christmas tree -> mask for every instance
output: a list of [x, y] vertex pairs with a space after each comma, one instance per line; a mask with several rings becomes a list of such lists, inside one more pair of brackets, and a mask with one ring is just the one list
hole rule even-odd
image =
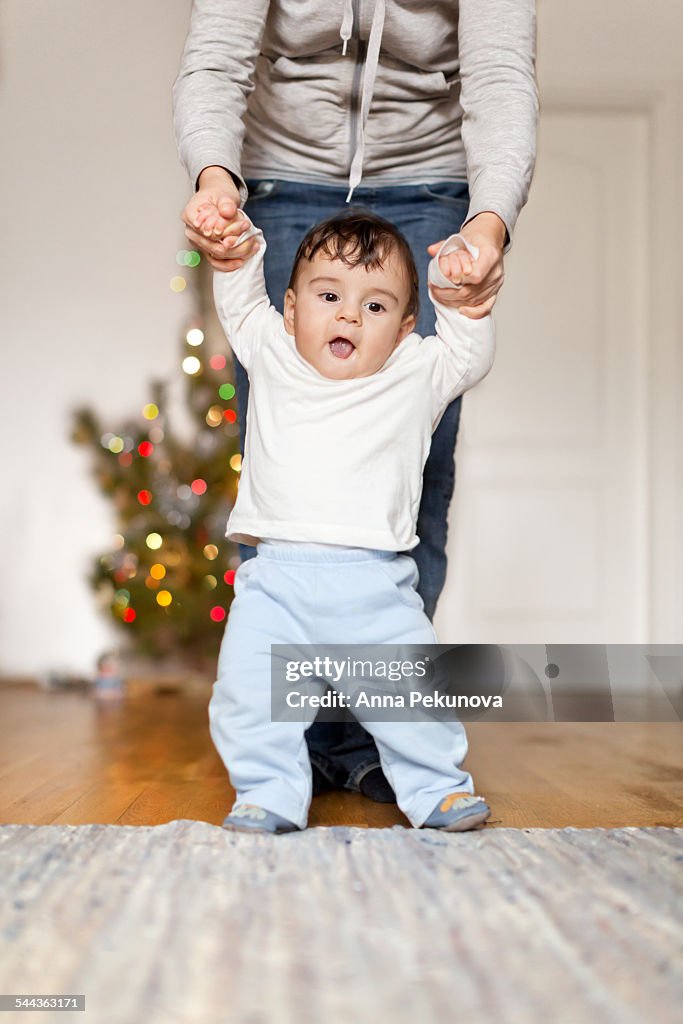
[[[93, 472], [100, 489], [114, 504], [118, 530], [108, 551], [95, 559], [89, 578], [100, 603], [128, 638], [124, 648], [135, 654], [178, 662], [199, 670], [214, 669], [232, 594], [232, 586], [239, 559], [237, 548], [225, 539], [226, 522], [235, 500], [241, 466], [235, 395], [227, 344], [213, 312], [210, 271], [203, 267], [198, 253], [182, 250], [177, 256], [195, 290], [197, 311], [182, 337], [182, 369], [186, 383], [186, 405], [191, 425], [190, 436], [181, 438], [175, 429], [168, 401], [169, 385], [160, 380], [150, 383], [149, 400], [138, 416], [114, 427], [102, 424], [93, 409], [85, 407], [74, 411], [72, 440], [89, 447], [93, 455]], [[170, 283], [174, 291], [185, 289], [186, 276], [175, 276]]]

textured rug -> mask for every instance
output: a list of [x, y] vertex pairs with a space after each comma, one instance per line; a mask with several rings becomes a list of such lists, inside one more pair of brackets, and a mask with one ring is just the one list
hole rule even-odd
[[32, 1020], [100, 1024], [281, 1024], [335, 1024], [457, 1022], [484, 1024], [680, 1023], [682, 1011], [683, 830], [657, 828], [532, 830], [495, 829], [452, 835], [404, 829], [315, 828], [301, 834], [267, 837], [232, 834], [205, 823], [182, 820], [156, 827], [6, 825], [0, 828], [0, 992], [10, 994], [85, 994], [85, 1012], [2, 1013], [2, 1024]]

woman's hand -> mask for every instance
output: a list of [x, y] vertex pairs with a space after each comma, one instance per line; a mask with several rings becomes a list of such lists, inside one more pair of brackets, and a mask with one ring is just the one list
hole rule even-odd
[[182, 212], [182, 219], [186, 226], [185, 235], [192, 244], [207, 260], [214, 269], [224, 272], [232, 272], [242, 266], [244, 261], [256, 250], [257, 244], [254, 239], [250, 239], [238, 246], [233, 245], [245, 229], [245, 222], [240, 209], [240, 193], [230, 174], [222, 167], [207, 167], [199, 175], [199, 187]]
[[[431, 291], [435, 299], [445, 305], [457, 307], [462, 314], [474, 319], [483, 318], [491, 311], [504, 280], [503, 251], [506, 235], [506, 227], [502, 220], [493, 212], [483, 212], [467, 223], [460, 233], [468, 242], [479, 249], [479, 257], [475, 262], [466, 251], [462, 250], [441, 258], [439, 262], [440, 268], [455, 285], [462, 286], [457, 290], [431, 286]], [[434, 257], [443, 243], [442, 241], [429, 246], [427, 251]]]

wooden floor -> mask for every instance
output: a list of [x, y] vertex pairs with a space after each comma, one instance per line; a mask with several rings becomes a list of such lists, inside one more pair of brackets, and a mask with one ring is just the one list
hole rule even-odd
[[[0, 823], [155, 825], [182, 818], [220, 824], [234, 798], [224, 768], [213, 747], [208, 730], [207, 697], [151, 693], [114, 704], [99, 704], [87, 693], [46, 693], [28, 684], [0, 686]], [[486, 797], [494, 812], [488, 827], [538, 828], [656, 826], [683, 827], [683, 723], [507, 723], [469, 723], [469, 752], [464, 767], [473, 774], [477, 791]], [[314, 799], [309, 818], [310, 826], [347, 825], [375, 828], [408, 823], [395, 805], [379, 805], [355, 794], [336, 792]]]

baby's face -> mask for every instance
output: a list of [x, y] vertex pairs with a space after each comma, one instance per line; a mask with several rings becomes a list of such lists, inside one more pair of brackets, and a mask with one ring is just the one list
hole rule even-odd
[[405, 315], [410, 293], [408, 275], [395, 253], [388, 254], [381, 269], [367, 269], [362, 266], [350, 266], [319, 251], [311, 261], [303, 260], [299, 266], [295, 290], [287, 289], [284, 314], [286, 331], [294, 337], [298, 353], [323, 376], [333, 379], [349, 379], [371, 375], [380, 369], [397, 346], [415, 327], [415, 317]]

